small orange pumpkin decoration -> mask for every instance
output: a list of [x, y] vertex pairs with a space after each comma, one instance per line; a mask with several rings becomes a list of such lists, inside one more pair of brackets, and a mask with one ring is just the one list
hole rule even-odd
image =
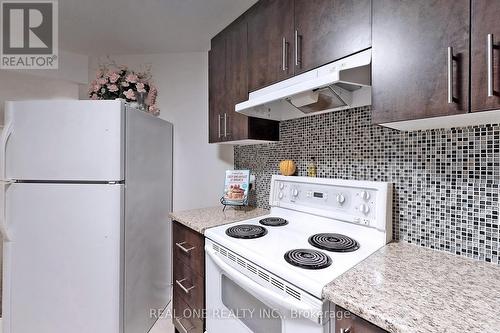
[[287, 176], [291, 176], [295, 173], [296, 169], [296, 167], [295, 163], [291, 160], [284, 160], [279, 163], [279, 168], [282, 175]]

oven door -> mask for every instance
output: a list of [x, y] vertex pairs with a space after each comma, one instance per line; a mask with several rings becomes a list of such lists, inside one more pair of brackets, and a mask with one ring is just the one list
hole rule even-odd
[[328, 325], [318, 315], [324, 311], [324, 303], [317, 299], [316, 305], [286, 297], [258, 283], [235, 268], [213, 249], [208, 240], [205, 248], [206, 256], [206, 305], [207, 309], [206, 328], [207, 333], [300, 333], [328, 333]]

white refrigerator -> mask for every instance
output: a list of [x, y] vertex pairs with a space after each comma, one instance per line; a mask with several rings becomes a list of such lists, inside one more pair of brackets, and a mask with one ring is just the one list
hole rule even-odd
[[24, 101], [6, 103], [4, 128], [0, 137], [0, 174], [2, 178], [0, 192], [0, 229], [3, 235], [3, 333], [147, 333], [154, 324], [157, 311], [164, 308], [170, 300], [171, 268], [171, 225], [167, 214], [171, 211], [172, 195], [172, 143], [173, 129], [171, 124], [148, 114], [128, 107], [119, 101]]

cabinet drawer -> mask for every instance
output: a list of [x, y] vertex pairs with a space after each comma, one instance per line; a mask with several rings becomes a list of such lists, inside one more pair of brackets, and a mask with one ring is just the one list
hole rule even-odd
[[201, 311], [193, 311], [177, 292], [174, 292], [173, 299], [173, 323], [176, 329], [181, 333], [203, 333], [203, 318], [201, 318]]
[[189, 266], [178, 260], [174, 260], [173, 272], [174, 276], [174, 292], [178, 294], [191, 308], [198, 310], [204, 308], [204, 278], [198, 274], [195, 274]]
[[194, 273], [204, 277], [204, 237], [200, 234], [174, 221], [173, 226], [173, 259], [180, 261], [187, 265]]

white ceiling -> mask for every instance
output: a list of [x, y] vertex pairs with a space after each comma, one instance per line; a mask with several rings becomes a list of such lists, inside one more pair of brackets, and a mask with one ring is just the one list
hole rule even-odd
[[59, 31], [60, 49], [90, 55], [117, 54], [135, 54], [200, 51], [209, 50], [209, 42], [211, 38], [257, 1], [255, 0], [59, 0]]

